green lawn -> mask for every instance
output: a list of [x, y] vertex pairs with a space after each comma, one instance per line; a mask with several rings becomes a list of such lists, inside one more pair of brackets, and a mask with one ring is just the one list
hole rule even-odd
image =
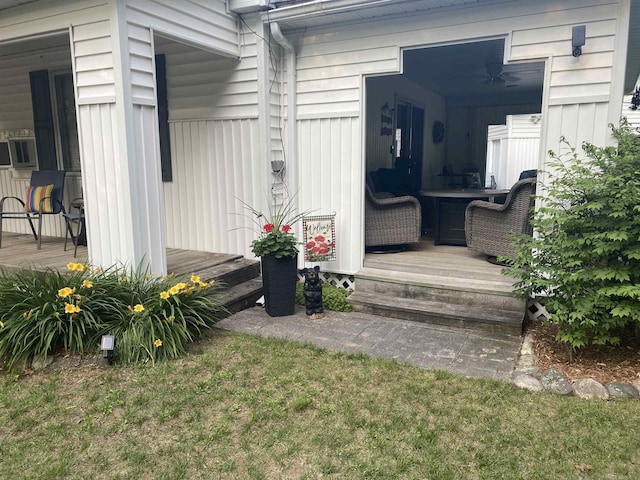
[[510, 384], [460, 377], [360, 355], [342, 354], [292, 342], [226, 333], [205, 339], [187, 359], [139, 367], [78, 367], [20, 377], [0, 373], [0, 479], [34, 478], [227, 479], [334, 478], [365, 479], [606, 479], [640, 478], [640, 401], [589, 401], [521, 391]]

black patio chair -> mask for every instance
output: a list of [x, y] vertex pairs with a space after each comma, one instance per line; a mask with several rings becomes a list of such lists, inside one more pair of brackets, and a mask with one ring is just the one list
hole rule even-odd
[[[62, 202], [66, 172], [62, 170], [33, 170], [31, 177], [31, 181], [26, 193], [26, 200], [13, 196], [7, 196], [0, 199], [0, 248], [1, 246], [4, 219], [22, 219], [28, 221], [32, 232], [37, 243], [37, 248], [41, 249], [41, 241], [42, 219], [44, 215], [56, 215], [62, 213], [66, 213]], [[12, 209], [6, 210], [5, 203], [9, 200], [14, 200]], [[38, 220], [37, 234], [32, 220]], [[14, 208], [16, 202], [20, 205], [21, 209]]]

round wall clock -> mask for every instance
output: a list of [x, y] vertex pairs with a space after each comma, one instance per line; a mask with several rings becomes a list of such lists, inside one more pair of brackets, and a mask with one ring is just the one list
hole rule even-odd
[[433, 142], [438, 143], [442, 142], [444, 138], [445, 132], [444, 124], [440, 121], [437, 120], [433, 122], [432, 133]]

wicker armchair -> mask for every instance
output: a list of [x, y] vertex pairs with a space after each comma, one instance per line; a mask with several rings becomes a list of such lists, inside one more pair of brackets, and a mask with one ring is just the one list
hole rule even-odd
[[515, 250], [511, 243], [513, 235], [524, 234], [532, 235], [532, 228], [530, 222], [530, 217], [534, 207], [535, 178], [526, 178], [515, 183], [508, 194], [504, 204], [500, 204], [477, 200], [470, 202], [466, 209], [465, 216], [465, 232], [467, 247], [472, 250], [482, 252], [491, 257], [498, 257], [515, 258]]
[[401, 196], [397, 197], [387, 193], [374, 194], [369, 185], [366, 185], [365, 204], [365, 246], [369, 247], [373, 246], [400, 245], [419, 242], [421, 234], [421, 209], [419, 201], [414, 196]]

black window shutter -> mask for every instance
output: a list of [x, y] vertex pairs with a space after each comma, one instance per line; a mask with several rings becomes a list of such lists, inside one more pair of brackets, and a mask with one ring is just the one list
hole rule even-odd
[[166, 80], [166, 60], [163, 54], [155, 55], [156, 75], [157, 105], [159, 129], [160, 152], [161, 160], [162, 178], [163, 182], [172, 182], [171, 152], [168, 116], [167, 81]]
[[39, 167], [42, 170], [50, 169], [57, 170], [57, 160], [55, 142], [55, 132], [53, 120], [49, 82], [49, 76], [47, 70], [36, 71], [30, 72], [30, 78], [35, 136]]

